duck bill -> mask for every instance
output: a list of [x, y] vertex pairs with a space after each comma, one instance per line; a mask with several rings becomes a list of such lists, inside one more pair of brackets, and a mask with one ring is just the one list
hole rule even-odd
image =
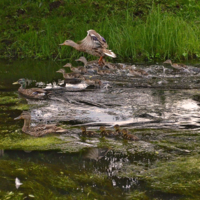
[[19, 84], [18, 82], [13, 82], [15, 83], [11, 83], [14, 85]]
[[21, 116], [17, 116], [19, 117], [14, 118], [14, 120], [18, 120], [21, 119]]
[[58, 45], [66, 45], [65, 42], [60, 44]]

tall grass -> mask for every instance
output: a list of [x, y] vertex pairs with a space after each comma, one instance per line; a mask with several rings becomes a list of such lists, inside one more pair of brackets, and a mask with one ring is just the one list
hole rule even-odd
[[[34, 20], [16, 15], [16, 7], [9, 12], [14, 15], [18, 22], [15, 27], [8, 27], [13, 29], [12, 32], [6, 32], [4, 39], [8, 39], [12, 38], [12, 43], [9, 47], [0, 45], [0, 49], [4, 54], [13, 54], [13, 52], [20, 58], [26, 57], [63, 59], [70, 61], [84, 54], [89, 60], [92, 56], [77, 51], [67, 46], [60, 46], [58, 45], [67, 39], [71, 39], [76, 42], [81, 40], [86, 36], [87, 30], [94, 29], [104, 37], [107, 41], [110, 49], [117, 54], [118, 60], [124, 61], [128, 59], [135, 60], [147, 58], [158, 58], [162, 60], [167, 58], [176, 59], [186, 59], [195, 55], [200, 56], [199, 46], [200, 42], [200, 25], [185, 21], [183, 18], [175, 16], [172, 13], [162, 12], [159, 6], [153, 6], [145, 20], [138, 20], [138, 18], [134, 18], [131, 9], [127, 8], [117, 13], [111, 10], [109, 6], [105, 7], [98, 14], [94, 8], [102, 5], [100, 3], [96, 5], [97, 1], [88, 1], [79, 5], [77, 1], [66, 1], [64, 5], [59, 7], [53, 14], [50, 14], [47, 8], [43, 5], [40, 7], [32, 1], [26, 1], [26, 5], [21, 5], [21, 9], [25, 9], [27, 5], [34, 9], [32, 15], [38, 13], [47, 13], [43, 17], [39, 16]], [[24, 31], [20, 28], [20, 24], [28, 24], [29, 29]], [[6, 23], [1, 26], [6, 28]], [[45, 1], [40, 2], [45, 3]]]
[[167, 13], [162, 13], [159, 7], [152, 9], [150, 13], [145, 22], [138, 24], [134, 25], [134, 19], [127, 15], [126, 22], [117, 25], [115, 19], [111, 19], [114, 23], [105, 21], [110, 28], [109, 30], [111, 39], [110, 41], [115, 48], [116, 46], [116, 52], [120, 57], [125, 58], [129, 58], [136, 59], [140, 56], [151, 58], [157, 58], [164, 59], [168, 58], [181, 59], [185, 58], [186, 59], [190, 56], [199, 53], [200, 32], [199, 27], [192, 23], [185, 22], [182, 18], [171, 15]]

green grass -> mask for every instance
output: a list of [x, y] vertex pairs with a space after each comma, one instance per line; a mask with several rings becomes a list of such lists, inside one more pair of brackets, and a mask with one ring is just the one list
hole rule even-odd
[[65, 1], [53, 1], [40, 0], [34, 1], [22, 0], [12, 1], [2, 0], [0, 3], [1, 9], [0, 13], [2, 17], [0, 30], [2, 34], [0, 42], [0, 57], [20, 57], [18, 58], [32, 57], [36, 59], [46, 59], [50, 58], [57, 59], [64, 59], [71, 61], [84, 54], [89, 60], [92, 56], [78, 52], [70, 47], [58, 45], [67, 39], [71, 39], [77, 42], [84, 38], [87, 30], [94, 29], [103, 36], [107, 40], [110, 49], [117, 54], [118, 60], [122, 61], [126, 60], [157, 59], [163, 60], [167, 58], [176, 59], [186, 59], [200, 56], [199, 47], [200, 33], [199, 35], [200, 7], [200, 3], [193, 0], [163, 1], [156, 0], [154, 4], [152, 0], [135, 1], [115, 0], [111, 2], [97, 0], [79, 1], [75, 0]]

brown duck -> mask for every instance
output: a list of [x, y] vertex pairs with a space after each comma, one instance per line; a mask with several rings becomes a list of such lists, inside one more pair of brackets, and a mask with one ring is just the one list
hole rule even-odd
[[102, 86], [102, 84], [101, 80], [97, 79], [90, 80], [90, 79], [83, 78], [85, 83], [89, 86], [100, 87]]
[[68, 63], [62, 67], [69, 67], [71, 71], [73, 71], [75, 73], [81, 73], [82, 74], [87, 73], [87, 69], [83, 66], [77, 67], [72, 67], [71, 63]]
[[81, 41], [79, 43], [75, 43], [75, 42], [71, 40], [67, 40], [63, 43], [59, 45], [65, 45], [70, 46], [74, 48], [79, 51], [85, 52], [94, 56], [100, 57], [99, 61], [97, 62], [101, 65], [103, 64], [102, 60], [104, 56], [109, 56], [115, 58], [116, 56], [112, 51], [107, 49], [108, 46], [106, 40], [99, 34], [94, 30], [88, 30], [87, 32], [87, 36]]
[[132, 74], [134, 76], [146, 76], [149, 74], [147, 72], [141, 69], [128, 69], [130, 74]]
[[98, 61], [99, 60], [87, 61], [87, 59], [83, 56], [79, 57], [81, 58], [74, 60], [78, 62], [78, 61], [83, 63], [84, 65], [84, 67], [90, 66], [91, 67], [98, 67], [99, 66]]
[[63, 78], [67, 79], [70, 78], [82, 78], [82, 75], [78, 73], [73, 72], [69, 73], [66, 73], [64, 69], [59, 69], [59, 70], [55, 72], [60, 73], [62, 73], [63, 74]]
[[81, 127], [82, 133], [83, 136], [87, 136], [92, 137], [90, 136], [95, 136], [97, 133], [93, 131], [86, 131], [86, 127], [84, 126]]
[[28, 134], [32, 136], [39, 137], [45, 135], [49, 133], [60, 133], [67, 132], [67, 130], [60, 127], [58, 127], [54, 124], [40, 124], [36, 126], [32, 127], [30, 126], [31, 124], [31, 116], [29, 112], [25, 111], [21, 113], [21, 115], [13, 119], [16, 120], [24, 119], [24, 124], [22, 128], [22, 130], [23, 132]]
[[140, 139], [138, 137], [132, 134], [129, 134], [127, 130], [128, 129], [123, 129], [122, 132], [123, 136], [121, 136], [125, 139], [130, 140], [137, 141]]
[[26, 80], [23, 78], [19, 79], [18, 81], [13, 83], [15, 86], [15, 84], [19, 84], [21, 85], [19, 89], [18, 88], [18, 92], [28, 98], [41, 99], [45, 98], [48, 93], [49, 92], [41, 88], [32, 88], [26, 89]]
[[119, 135], [115, 132], [110, 130], [106, 130], [105, 127], [106, 126], [102, 126], [99, 128], [101, 136], [104, 137], [102, 136], [110, 137], [114, 137]]
[[71, 72], [73, 73], [66, 73], [64, 69], [59, 69], [59, 70], [55, 72], [60, 73], [64, 74], [63, 75], [63, 76], [65, 83], [72, 84], [78, 84], [82, 82], [83, 80], [83, 78], [81, 74], [79, 73]]
[[183, 64], [171, 63], [173, 62], [169, 59], [164, 62], [162, 63], [166, 64], [170, 64], [173, 68], [180, 70], [187, 69], [187, 66], [184, 64]]
[[114, 125], [115, 132], [119, 135], [122, 135], [122, 133], [120, 129], [120, 127], [117, 123], [116, 125]]

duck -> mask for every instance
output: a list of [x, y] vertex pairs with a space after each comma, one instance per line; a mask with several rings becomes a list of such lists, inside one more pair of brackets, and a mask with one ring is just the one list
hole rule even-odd
[[111, 130], [105, 130], [105, 126], [102, 126], [99, 128], [101, 136], [104, 137], [102, 136], [110, 137], [114, 137], [119, 135], [115, 132]]
[[[81, 58], [75, 60], [75, 61], [79, 61], [84, 63], [84, 67], [88, 67], [92, 68], [92, 69], [97, 71], [101, 66], [101, 70], [102, 68], [103, 67], [98, 64], [98, 60], [89, 61], [88, 63], [87, 59], [83, 56], [79, 57]], [[104, 63], [103, 69], [104, 67], [104, 69], [108, 69], [113, 70], [118, 69], [121, 67], [116, 63], [117, 64], [110, 63], [103, 61]]]
[[87, 73], [87, 69], [86, 68], [82, 66], [78, 67], [72, 67], [71, 63], [68, 63], [62, 67], [69, 67], [71, 71], [75, 73], [79, 73], [83, 74]]
[[63, 78], [67, 79], [70, 78], [82, 78], [82, 75], [79, 73], [74, 72], [68, 73], [66, 73], [64, 69], [59, 69], [59, 70], [55, 72], [60, 73], [62, 73], [63, 74]]
[[140, 139], [138, 137], [132, 134], [129, 134], [127, 130], [128, 129], [123, 129], [122, 132], [123, 136], [122, 136], [124, 139], [137, 141]]
[[74, 48], [79, 51], [85, 52], [92, 55], [100, 58], [98, 61], [99, 65], [103, 65], [103, 58], [106, 56], [113, 57], [111, 58], [116, 58], [116, 54], [110, 50], [106, 49], [108, 48], [108, 45], [105, 39], [98, 33], [94, 30], [88, 30], [87, 32], [87, 36], [82, 40], [78, 43], [75, 42], [71, 40], [67, 40], [63, 43], [59, 45], [65, 45], [70, 46]]
[[32, 136], [38, 137], [43, 136], [49, 133], [60, 133], [67, 132], [67, 130], [60, 127], [57, 127], [56, 124], [40, 124], [33, 127], [31, 127], [31, 116], [29, 112], [27, 111], [23, 111], [20, 116], [19, 116], [13, 119], [16, 120], [24, 119], [24, 124], [22, 128], [22, 130], [23, 132]]
[[169, 59], [164, 62], [162, 63], [166, 64], [170, 64], [174, 69], [183, 70], [187, 69], [187, 66], [184, 64], [183, 64], [171, 63], [173, 62]]
[[50, 93], [49, 92], [41, 88], [32, 88], [26, 89], [26, 80], [23, 78], [22, 78], [17, 81], [13, 83], [13, 85], [18, 84], [22, 85], [19, 87], [18, 92], [28, 98], [39, 99], [43, 99], [48, 96], [46, 95]]
[[84, 67], [99, 67], [98, 62], [98, 60], [88, 61], [87, 60], [84, 56], [82, 56], [75, 60], [77, 62], [82, 62], [84, 65]]
[[99, 75], [107, 75], [113, 73], [109, 70], [99, 70], [98, 68], [97, 73]]
[[134, 76], [146, 76], [149, 74], [147, 72], [141, 69], [128, 69], [129, 73]]
[[115, 132], [119, 135], [122, 135], [122, 133], [120, 129], [120, 127], [117, 123], [116, 125], [114, 125]]
[[94, 79], [92, 80], [84, 78], [84, 82], [89, 86], [100, 87], [102, 86], [102, 84], [101, 80], [97, 79]]
[[90, 136], [95, 136], [97, 133], [93, 131], [86, 131], [86, 127], [84, 126], [81, 127], [82, 133], [83, 136], [87, 136], [92, 137]]
[[66, 73], [64, 69], [59, 69], [59, 70], [55, 72], [60, 73], [62, 73], [63, 74], [64, 82], [70, 84], [78, 84], [82, 82], [83, 80], [83, 78], [81, 74], [73, 72], [71, 73]]

